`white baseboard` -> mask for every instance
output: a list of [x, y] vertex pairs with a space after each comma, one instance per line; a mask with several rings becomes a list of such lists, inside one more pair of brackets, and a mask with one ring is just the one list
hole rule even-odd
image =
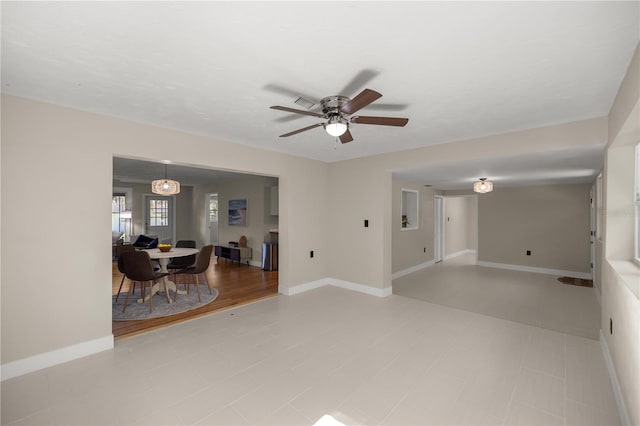
[[465, 249], [445, 256], [444, 259], [444, 260], [448, 260], [453, 258], [468, 254], [475, 254], [476, 252], [476, 250], [472, 249]]
[[393, 273], [391, 277], [392, 279], [393, 280], [412, 273], [423, 269], [431, 266], [435, 264], [435, 260], [431, 260], [421, 264]]
[[381, 289], [361, 284], [346, 281], [332, 278], [325, 278], [322, 279], [302, 284], [290, 287], [279, 287], [279, 293], [286, 295], [294, 295], [318, 288], [328, 285], [350, 290], [378, 297], [386, 297], [392, 294], [392, 287], [389, 287]]
[[1, 367], [1, 379], [2, 381], [60, 364], [107, 350], [114, 348], [114, 338], [112, 334], [104, 337], [84, 342], [48, 352], [4, 364]]
[[279, 285], [278, 289], [280, 294], [289, 295], [289, 296], [301, 293], [328, 285], [329, 284], [326, 278], [290, 287], [286, 287]]
[[608, 346], [602, 331], [600, 330], [599, 342], [602, 350], [605, 362], [609, 375], [614, 394], [614, 396], [622, 425], [626, 426], [631, 424], [622, 393], [621, 388], [609, 350]]
[[362, 293], [378, 297], [386, 297], [392, 294], [392, 287], [383, 288], [383, 289], [373, 287], [361, 284], [346, 281], [330, 278], [328, 278], [329, 284], [338, 287], [359, 292]]
[[526, 266], [522, 265], [518, 265], [506, 264], [482, 261], [478, 261], [475, 263], [479, 266], [481, 266], [504, 269], [527, 272], [541, 273], [543, 274], [563, 276], [586, 279], [591, 279], [592, 277], [590, 273], [579, 272], [544, 268]]

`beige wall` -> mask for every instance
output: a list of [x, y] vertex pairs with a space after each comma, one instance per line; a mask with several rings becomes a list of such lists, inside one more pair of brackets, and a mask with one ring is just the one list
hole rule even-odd
[[[590, 183], [579, 185], [556, 185], [514, 188], [502, 188], [478, 197], [478, 261], [490, 262], [586, 273], [590, 272], [590, 205], [589, 201]], [[531, 256], [526, 256], [526, 250], [531, 250]]]
[[[633, 255], [632, 235], [634, 227], [633, 223], [634, 171], [632, 166], [633, 160], [633, 148], [640, 140], [640, 44], [637, 49], [611, 109], [608, 123], [609, 135], [609, 144], [606, 151], [604, 178], [605, 223], [604, 244], [605, 259], [602, 274], [601, 296], [602, 304], [602, 319], [601, 330], [612, 360], [620, 386], [630, 424], [640, 424], [640, 341], [640, 304], [639, 300], [640, 268], [630, 261]], [[613, 321], [613, 335], [609, 331], [609, 320]]]
[[[208, 241], [206, 225], [205, 208], [205, 196], [209, 193], [217, 193], [219, 206], [218, 239], [220, 244], [225, 245], [230, 241], [238, 241], [242, 235], [247, 236], [247, 246], [252, 248], [252, 262], [260, 264], [262, 253], [262, 244], [268, 237], [268, 230], [278, 227], [277, 217], [265, 214], [270, 206], [265, 189], [277, 185], [277, 179], [261, 176], [248, 176], [244, 175], [236, 181], [204, 185], [199, 185], [194, 188], [193, 197], [194, 223], [197, 227], [197, 242], [200, 247]], [[228, 226], [228, 201], [232, 199], [243, 199], [248, 199], [248, 218], [246, 227]]]
[[467, 217], [468, 221], [468, 245], [467, 243], [468, 249], [477, 250], [478, 244], [478, 226], [478, 199], [477, 195], [472, 197], [466, 197], [468, 213]]
[[[424, 186], [393, 180], [392, 215], [392, 273], [398, 272], [425, 263], [434, 259], [434, 196], [436, 192], [432, 189]], [[402, 230], [401, 225], [401, 188], [418, 191], [419, 211], [419, 227], [415, 230]]]
[[[314, 248], [320, 253], [327, 253], [328, 166], [323, 163], [131, 122], [4, 95], [2, 99], [2, 162], [1, 169], [2, 237], [1, 304], [2, 364], [8, 363], [62, 348], [111, 336], [111, 252], [110, 211], [112, 184], [112, 156], [119, 156], [155, 160], [171, 159], [177, 163], [267, 175], [280, 176], [280, 285], [287, 287], [327, 277], [327, 257], [321, 255], [309, 261], [308, 248]], [[36, 248], [50, 250], [36, 253], [37, 268], [32, 267]], [[61, 264], [67, 273], [58, 274]], [[69, 304], [69, 296], [79, 302]]]

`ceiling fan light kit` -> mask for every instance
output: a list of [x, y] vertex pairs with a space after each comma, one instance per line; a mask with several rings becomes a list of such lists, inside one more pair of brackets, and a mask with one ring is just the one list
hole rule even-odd
[[493, 184], [492, 182], [487, 180], [487, 178], [480, 178], [479, 181], [475, 182], [474, 185], [474, 192], [481, 193], [485, 193], [492, 192], [493, 190]]
[[342, 121], [339, 116], [335, 116], [330, 118], [328, 123], [324, 126], [327, 133], [332, 136], [337, 137], [342, 136], [348, 129], [348, 124]]
[[356, 112], [370, 104], [381, 97], [381, 94], [370, 89], [365, 89], [352, 99], [341, 95], [325, 97], [321, 101], [322, 113], [313, 111], [307, 111], [281, 106], [272, 106], [269, 108], [293, 113], [312, 116], [326, 120], [324, 123], [319, 123], [286, 133], [279, 137], [288, 137], [318, 127], [322, 126], [329, 135], [340, 138], [341, 144], [353, 141], [349, 128], [350, 123], [404, 127], [408, 122], [408, 118], [383, 117], [361, 116], [353, 116]]

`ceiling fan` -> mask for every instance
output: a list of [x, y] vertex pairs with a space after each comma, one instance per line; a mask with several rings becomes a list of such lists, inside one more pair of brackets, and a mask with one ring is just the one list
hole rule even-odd
[[318, 123], [281, 135], [279, 137], [286, 137], [310, 130], [317, 127], [324, 127], [325, 131], [332, 136], [340, 138], [341, 143], [351, 142], [353, 138], [348, 127], [350, 123], [378, 125], [404, 127], [408, 122], [408, 118], [362, 116], [352, 115], [381, 97], [381, 94], [371, 89], [365, 89], [352, 99], [339, 95], [326, 97], [321, 100], [322, 112], [308, 111], [281, 106], [272, 106], [269, 108], [288, 112], [321, 118], [327, 121]]

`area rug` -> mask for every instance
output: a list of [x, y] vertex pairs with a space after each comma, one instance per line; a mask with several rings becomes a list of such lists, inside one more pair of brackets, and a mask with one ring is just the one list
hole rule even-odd
[[558, 281], [564, 284], [579, 286], [588, 287], [593, 288], [593, 281], [590, 279], [585, 279], [570, 277], [560, 277], [559, 276]]
[[[176, 300], [168, 304], [164, 293], [157, 292], [153, 297], [153, 309], [151, 313], [149, 311], [149, 305], [148, 301], [142, 304], [137, 302], [141, 295], [138, 286], [130, 297], [125, 312], [122, 312], [126, 295], [124, 291], [119, 297], [116, 304], [114, 295], [112, 298], [112, 320], [119, 321], [142, 320], [172, 315], [189, 311], [208, 304], [214, 301], [218, 297], [218, 293], [217, 289], [213, 288], [211, 290], [213, 294], [210, 294], [207, 285], [200, 285], [201, 299], [199, 303], [196, 289], [192, 284], [189, 294], [179, 294]], [[170, 292], [171, 297], [174, 298], [174, 293]]]

